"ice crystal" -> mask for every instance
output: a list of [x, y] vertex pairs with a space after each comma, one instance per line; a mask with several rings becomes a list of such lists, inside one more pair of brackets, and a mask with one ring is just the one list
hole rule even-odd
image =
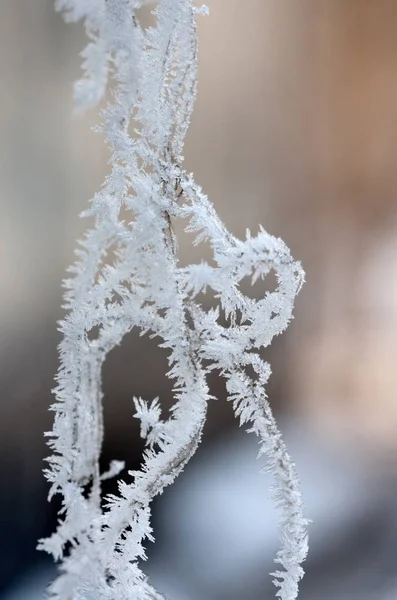
[[[96, 106], [111, 83], [114, 96], [103, 112], [102, 127], [112, 152], [111, 172], [83, 215], [94, 218], [95, 223], [82, 240], [66, 286], [65, 305], [68, 311], [61, 325], [60, 363], [55, 391], [55, 422], [48, 442], [53, 452], [45, 475], [51, 484], [50, 496], [60, 493], [64, 503], [56, 533], [40, 542], [40, 547], [62, 560], [59, 575], [50, 588], [50, 596], [57, 600], [159, 600], [163, 597], [150, 585], [141, 568], [145, 540], [153, 540], [150, 522], [150, 501], [174, 481], [193, 455], [201, 439], [209, 397], [207, 374], [215, 368], [225, 378], [228, 396], [242, 425], [250, 422], [250, 430], [256, 434], [274, 480], [274, 497], [281, 512], [280, 535], [282, 546], [276, 559], [281, 569], [273, 574], [281, 600], [295, 600], [307, 550], [306, 526], [297, 476], [276, 424], [264, 390], [271, 370], [258, 353], [287, 327], [304, 276], [300, 264], [292, 259], [286, 245], [260, 228], [258, 234], [240, 241], [227, 230], [204, 193], [183, 167], [182, 151], [196, 95], [197, 75], [196, 15], [208, 14], [207, 6], [195, 7], [191, 0], [159, 0], [155, 9], [156, 25], [143, 29], [136, 14], [143, 0], [57, 0], [56, 5], [70, 21], [83, 19], [90, 41], [83, 54], [84, 77], [74, 87], [77, 107]], [[120, 474], [124, 464], [113, 460], [107, 472], [100, 474], [99, 463], [103, 434], [101, 371], [107, 355], [133, 327], [156, 336], [169, 354], [169, 377], [174, 381], [174, 401], [170, 416], [162, 421], [160, 401], [135, 399], [136, 415], [147, 443], [142, 469], [119, 481], [119, 494], [107, 497], [103, 504], [101, 480]], [[195, 243], [210, 242], [215, 266], [203, 263], [180, 268], [173, 221], [188, 218], [187, 230], [196, 234]], [[245, 297], [238, 286], [244, 277], [263, 278], [272, 270], [277, 275], [278, 287], [258, 301]], [[219, 306], [207, 310], [196, 297], [209, 287], [215, 292]], [[133, 138], [128, 131], [132, 118], [137, 132]], [[130, 214], [130, 220], [122, 219], [121, 212]], [[111, 249], [113, 261], [104, 260]]]

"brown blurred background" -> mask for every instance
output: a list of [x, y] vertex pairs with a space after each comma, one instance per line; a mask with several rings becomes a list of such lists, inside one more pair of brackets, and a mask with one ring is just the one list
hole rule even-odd
[[[274, 373], [268, 390], [273, 407], [301, 458], [302, 480], [314, 493], [320, 517], [313, 525], [313, 543], [302, 593], [302, 600], [391, 600], [397, 597], [397, 512], [395, 508], [397, 449], [397, 4], [394, 0], [209, 0], [210, 18], [199, 18], [199, 96], [185, 151], [186, 162], [232, 232], [243, 237], [247, 226], [256, 232], [259, 222], [271, 233], [284, 239], [306, 270], [307, 281], [298, 300], [292, 325], [267, 353]], [[0, 477], [0, 597], [10, 599], [26, 575], [47, 567], [34, 550], [36, 538], [51, 531], [56, 507], [45, 504], [46, 486], [41, 473], [46, 450], [42, 432], [51, 428], [50, 394], [57, 365], [57, 319], [62, 318], [60, 282], [73, 258], [75, 240], [88, 224], [76, 217], [101, 184], [108, 169], [106, 146], [90, 128], [98, 122], [97, 110], [82, 117], [72, 117], [72, 82], [80, 75], [78, 53], [86, 43], [81, 25], [65, 25], [49, 0], [2, 0], [0, 8], [0, 329]], [[133, 333], [109, 357], [104, 372], [106, 436], [103, 460], [122, 458], [137, 465], [141, 450], [131, 399], [134, 394], [149, 399], [160, 394], [169, 403], [171, 384], [164, 378], [165, 358], [155, 345]], [[210, 383], [221, 398], [211, 405], [206, 437], [193, 468], [200, 472], [200, 461], [216, 466], [221, 446], [238, 426], [223, 399], [223, 386], [214, 376]], [[230, 575], [215, 584], [211, 577], [202, 589], [186, 566], [178, 581], [186, 578], [186, 599], [274, 598], [270, 590], [264, 597], [254, 568], [241, 591], [230, 592]], [[200, 249], [191, 250], [189, 236], [180, 236], [181, 261], [200, 260]], [[345, 515], [339, 535], [332, 537], [327, 528], [331, 489], [334, 494], [332, 524], [339, 531], [339, 516]], [[185, 520], [193, 535], [179, 549], [183, 555], [194, 541], [194, 526]], [[232, 477], [230, 497], [242, 484]], [[211, 513], [211, 485], [208, 490], [208, 509]], [[314, 484], [320, 472], [323, 487]], [[164, 542], [155, 561], [160, 564]], [[241, 438], [237, 436], [231, 447], [237, 448]], [[225, 473], [219, 465], [218, 483]]]

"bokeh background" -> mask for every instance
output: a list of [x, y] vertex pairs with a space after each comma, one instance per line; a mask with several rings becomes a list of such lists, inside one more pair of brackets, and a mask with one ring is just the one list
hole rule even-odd
[[[233, 233], [242, 236], [260, 223], [271, 233], [284, 239], [306, 270], [307, 282], [299, 296], [292, 325], [266, 353], [274, 368], [268, 392], [300, 474], [309, 519], [311, 547], [300, 595], [301, 600], [397, 600], [397, 216], [397, 1], [388, 0], [209, 0], [210, 18], [199, 18], [200, 63], [199, 94], [185, 152], [186, 162]], [[57, 503], [46, 504], [47, 487], [41, 472], [47, 451], [42, 432], [51, 428], [52, 416], [48, 411], [57, 363], [57, 320], [62, 317], [60, 284], [86, 223], [76, 217], [101, 184], [108, 169], [108, 153], [101, 137], [90, 130], [98, 121], [98, 111], [72, 117], [72, 83], [80, 74], [78, 53], [86, 43], [81, 25], [65, 25], [49, 0], [1, 0], [0, 7], [0, 510], [0, 600], [38, 600], [54, 572], [51, 562], [35, 550], [36, 540], [54, 528]], [[210, 384], [220, 400], [212, 402], [203, 444], [184, 474], [153, 507], [157, 544], [149, 549], [148, 569], [153, 581], [174, 600], [266, 600], [274, 597], [269, 575], [277, 549], [276, 514], [268, 497], [269, 479], [258, 474], [255, 442], [238, 429], [221, 383], [214, 375]], [[170, 400], [171, 383], [164, 378], [166, 359], [155, 343], [133, 333], [109, 356], [104, 373], [106, 435], [103, 460], [126, 459], [130, 467], [138, 466], [142, 448], [131, 396]], [[208, 249], [191, 249], [189, 236], [180, 236], [181, 261], [199, 261]]]

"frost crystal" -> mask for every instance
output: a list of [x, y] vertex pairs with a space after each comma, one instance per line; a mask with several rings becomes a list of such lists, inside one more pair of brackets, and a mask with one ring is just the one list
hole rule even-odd
[[[73, 276], [65, 281], [67, 315], [61, 324], [60, 364], [55, 391], [54, 424], [49, 445], [53, 451], [46, 474], [51, 486], [50, 497], [59, 492], [64, 500], [57, 531], [38, 546], [62, 561], [59, 575], [49, 590], [55, 600], [161, 600], [161, 596], [149, 583], [139, 565], [145, 557], [144, 540], [153, 540], [150, 522], [150, 501], [175, 479], [193, 455], [201, 439], [209, 396], [206, 376], [214, 368], [226, 379], [228, 396], [242, 425], [247, 423], [260, 440], [260, 454], [265, 454], [274, 479], [274, 497], [281, 512], [280, 535], [282, 546], [276, 558], [281, 570], [273, 574], [279, 599], [295, 600], [307, 550], [307, 523], [302, 514], [302, 501], [295, 470], [282, 440], [264, 390], [271, 370], [258, 353], [286, 328], [304, 275], [299, 263], [293, 261], [285, 244], [260, 228], [258, 235], [241, 241], [229, 233], [191, 174], [184, 171], [182, 151], [196, 93], [197, 75], [196, 15], [208, 13], [207, 6], [195, 7], [190, 0], [160, 0], [155, 10], [156, 26], [142, 29], [136, 14], [144, 0], [56, 0], [56, 5], [70, 21], [83, 19], [90, 42], [83, 53], [85, 74], [75, 88], [76, 104], [83, 108], [98, 104], [110, 82], [113, 86], [113, 99], [103, 112], [102, 129], [112, 150], [112, 170], [84, 213], [96, 221], [76, 250], [77, 262], [69, 269]], [[136, 415], [147, 443], [142, 469], [119, 481], [119, 494], [102, 499], [101, 481], [119, 474], [124, 464], [114, 460], [106, 473], [100, 474], [99, 463], [103, 434], [101, 371], [106, 356], [133, 327], [157, 336], [169, 353], [169, 376], [174, 382], [174, 402], [170, 417], [163, 422], [158, 398], [149, 403], [135, 398]], [[196, 233], [196, 243], [210, 241], [215, 267], [204, 263], [180, 268], [173, 221], [188, 218], [188, 231]], [[257, 301], [245, 297], [238, 286], [243, 277], [263, 278], [273, 269], [278, 279], [278, 288]], [[197, 301], [197, 294], [209, 288], [215, 291], [219, 307], [208, 310]], [[138, 133], [133, 139], [128, 132], [132, 118]], [[112, 249], [113, 261], [105, 262]], [[120, 213], [131, 215], [127, 222]]]

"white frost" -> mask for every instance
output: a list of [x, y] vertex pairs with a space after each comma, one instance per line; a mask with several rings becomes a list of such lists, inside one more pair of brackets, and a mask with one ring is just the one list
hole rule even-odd
[[[142, 600], [163, 598], [148, 583], [139, 563], [145, 556], [144, 541], [153, 539], [150, 518], [150, 501], [177, 477], [196, 450], [202, 434], [209, 397], [206, 376], [214, 368], [225, 377], [228, 394], [241, 424], [250, 423], [250, 430], [259, 437], [260, 454], [266, 454], [274, 479], [274, 497], [281, 512], [280, 535], [282, 546], [276, 559], [281, 569], [274, 574], [281, 600], [295, 600], [307, 550], [306, 521], [302, 514], [302, 503], [297, 476], [272, 414], [264, 389], [271, 367], [262, 361], [258, 352], [287, 327], [304, 274], [299, 263], [293, 261], [285, 244], [260, 228], [258, 235], [239, 240], [227, 231], [205, 194], [183, 167], [182, 151], [196, 95], [197, 77], [196, 14], [206, 14], [206, 7], [195, 8], [190, 0], [159, 0], [156, 10], [157, 25], [143, 30], [136, 15], [141, 0], [57, 0], [56, 5], [71, 20], [83, 19], [90, 42], [83, 54], [85, 75], [75, 88], [77, 107], [97, 105], [111, 81], [113, 86], [113, 101], [104, 109], [102, 127], [112, 151], [112, 170], [84, 214], [96, 220], [76, 251], [77, 261], [70, 269], [72, 277], [66, 281], [65, 307], [69, 310], [60, 326], [63, 336], [54, 405], [55, 418], [49, 444], [53, 451], [46, 474], [51, 486], [50, 496], [59, 492], [64, 500], [57, 531], [39, 546], [62, 560], [61, 573], [49, 590], [55, 600]], [[119, 473], [124, 466], [116, 460], [103, 475], [98, 468], [103, 436], [101, 369], [107, 354], [133, 327], [161, 338], [160, 345], [169, 351], [169, 377], [174, 381], [174, 402], [170, 418], [162, 421], [158, 398], [150, 404], [136, 398], [135, 407], [147, 445], [142, 469], [119, 481], [119, 494], [101, 502], [101, 480]], [[189, 219], [188, 231], [196, 233], [196, 243], [206, 240], [212, 245], [215, 268], [204, 263], [184, 268], [178, 266], [177, 244], [172, 225], [174, 219]], [[255, 302], [240, 292], [239, 283], [245, 277], [264, 277], [272, 269], [278, 278], [278, 289]], [[218, 309], [206, 311], [196, 299], [197, 293], [211, 287], [219, 301]], [[134, 139], [127, 130], [132, 119], [138, 129]], [[130, 212], [130, 221], [120, 219], [121, 210]], [[115, 258], [107, 265], [105, 259], [111, 249]], [[229, 325], [220, 325], [221, 312]]]

